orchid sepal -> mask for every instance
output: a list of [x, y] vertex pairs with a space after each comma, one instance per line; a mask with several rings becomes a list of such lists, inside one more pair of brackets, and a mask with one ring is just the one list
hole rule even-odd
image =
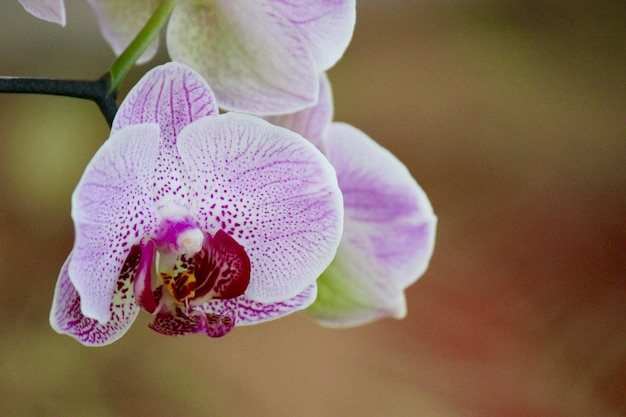
[[25, 10], [32, 15], [40, 19], [58, 24], [63, 27], [66, 25], [66, 16], [64, 0], [19, 0], [19, 1]]
[[345, 327], [363, 324], [385, 317], [403, 318], [406, 314], [405, 289], [416, 281], [426, 270], [433, 252], [437, 219], [427, 196], [403, 163], [359, 129], [344, 123], [331, 122], [333, 113], [332, 90], [327, 76], [323, 73], [320, 77], [320, 100], [316, 105], [297, 113], [268, 117], [269, 121], [288, 128], [306, 137], [327, 157], [336, 170], [340, 189], [343, 193], [345, 210], [344, 231], [335, 259], [318, 280], [318, 299], [304, 312], [325, 326]]

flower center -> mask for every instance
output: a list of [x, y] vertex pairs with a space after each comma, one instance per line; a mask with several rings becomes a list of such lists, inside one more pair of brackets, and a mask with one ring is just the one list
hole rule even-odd
[[182, 254], [190, 256], [196, 253], [202, 249], [204, 237], [200, 229], [191, 229], [183, 232], [178, 236], [177, 241], [177, 246], [182, 253]]
[[225, 300], [235, 298], [243, 294], [248, 286], [250, 278], [250, 261], [243, 247], [232, 237], [222, 230], [218, 230], [214, 236], [202, 233], [200, 229], [175, 223], [171, 225], [162, 238], [143, 244], [141, 259], [135, 276], [134, 287], [135, 299], [144, 310], [156, 315], [155, 321], [149, 327], [159, 332], [171, 335], [204, 332], [212, 336], [220, 336], [228, 332], [234, 325], [234, 311], [225, 315], [205, 313], [202, 305], [212, 300]]
[[[158, 271], [163, 287], [178, 305], [195, 306], [202, 304], [212, 299], [231, 299], [243, 294], [249, 284], [250, 274], [250, 261], [242, 246], [237, 243], [232, 237], [220, 229], [214, 236], [206, 235], [200, 245], [197, 245], [197, 236], [180, 236], [178, 240], [180, 251], [184, 248], [193, 248], [180, 254], [174, 253], [160, 254]], [[192, 250], [199, 246], [197, 250]]]

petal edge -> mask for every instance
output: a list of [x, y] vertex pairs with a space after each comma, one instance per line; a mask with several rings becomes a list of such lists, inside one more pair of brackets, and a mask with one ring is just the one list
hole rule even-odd
[[72, 216], [75, 226], [75, 240], [73, 254], [68, 267], [70, 279], [80, 296], [82, 312], [85, 316], [96, 319], [103, 324], [109, 320], [110, 314], [109, 306], [119, 275], [131, 249], [145, 236], [151, 236], [156, 230], [157, 218], [152, 201], [152, 189], [155, 163], [159, 149], [159, 127], [153, 123], [128, 127], [112, 135], [102, 146], [89, 163], [72, 196]]
[[56, 23], [64, 27], [66, 24], [66, 16], [64, 0], [19, 0], [19, 1], [25, 10], [32, 15], [40, 19], [54, 23]]
[[72, 254], [70, 254], [62, 267], [55, 289], [50, 316], [50, 325], [57, 333], [69, 335], [81, 343], [88, 346], [102, 346], [112, 343], [124, 335], [139, 313], [139, 308], [135, 305], [132, 290], [131, 279], [124, 280], [116, 289], [111, 304], [112, 319], [105, 324], [100, 324], [95, 320], [82, 315], [80, 296], [69, 279], [68, 268]]
[[185, 128], [179, 136], [178, 148], [189, 175], [188, 181], [196, 196], [195, 215], [207, 232], [213, 233], [220, 228], [230, 234], [243, 246], [251, 261], [251, 277], [246, 296], [258, 302], [278, 302], [297, 295], [313, 282], [332, 260], [339, 242], [343, 225], [343, 204], [334, 170], [328, 161], [314, 146], [299, 135], [252, 116], [230, 113], [220, 116], [203, 118]]

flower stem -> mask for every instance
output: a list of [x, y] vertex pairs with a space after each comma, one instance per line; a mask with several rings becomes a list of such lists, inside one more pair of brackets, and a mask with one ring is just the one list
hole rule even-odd
[[117, 110], [116, 95], [107, 93], [109, 84], [108, 74], [106, 74], [98, 80], [71, 80], [25, 77], [18, 77], [0, 76], [0, 93], [43, 94], [87, 99], [95, 102], [110, 126]]
[[109, 70], [110, 78], [109, 93], [116, 95], [121, 83], [136, 62], [157, 37], [161, 29], [167, 21], [176, 3], [176, 0], [164, 0], [158, 7], [142, 29], [130, 44], [111, 66]]
[[88, 99], [95, 102], [111, 127], [117, 109], [116, 98], [120, 84], [142, 54], [155, 39], [169, 17], [176, 3], [176, 0], [163, 0], [140, 32], [104, 75], [97, 80], [71, 80], [25, 77], [10, 77], [0, 76], [0, 93], [11, 93], [44, 94]]

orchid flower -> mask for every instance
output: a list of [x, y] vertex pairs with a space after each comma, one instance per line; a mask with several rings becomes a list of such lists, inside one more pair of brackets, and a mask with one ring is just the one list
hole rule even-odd
[[66, 18], [64, 0], [19, 0], [20, 3], [26, 11], [37, 18], [61, 25], [61, 26], [65, 26], [66, 22]]
[[345, 123], [332, 123], [333, 109], [331, 86], [326, 76], [321, 75], [320, 102], [315, 107], [293, 114], [268, 118], [272, 123], [286, 127], [301, 134], [313, 143], [324, 153], [336, 170], [340, 189], [344, 197], [344, 232], [335, 259], [318, 280], [318, 299], [305, 312], [324, 325], [335, 327], [359, 325], [384, 317], [403, 318], [406, 314], [405, 289], [412, 284], [425, 272], [434, 249], [436, 218], [428, 198], [407, 169], [396, 157], [376, 143], [363, 132]]
[[[197, 1], [181, 0], [174, 8], [168, 24], [166, 36], [167, 49], [172, 60], [186, 64], [198, 71], [210, 84], [222, 108], [259, 115], [279, 114], [298, 111], [317, 103], [319, 74], [333, 66], [343, 54], [351, 39], [355, 23], [355, 0], [299, 0], [287, 2], [283, 0], [211, 0]], [[96, 14], [102, 33], [117, 55], [121, 54], [141, 29], [159, 4], [160, 0], [89, 0]], [[158, 47], [153, 44], [139, 62], [144, 62], [152, 58]]]
[[109, 138], [91, 160], [72, 197], [72, 212], [76, 235], [73, 249], [63, 266], [56, 287], [50, 319], [53, 328], [87, 345], [105, 345], [123, 336], [141, 309], [155, 316], [150, 328], [167, 335], [202, 333], [215, 337], [227, 334], [233, 327], [274, 319], [309, 306], [316, 298], [316, 279], [333, 259], [342, 233], [343, 205], [334, 169], [312, 144], [297, 134], [253, 116], [230, 113], [220, 115], [211, 89], [197, 73], [182, 64], [169, 63], [149, 71], [129, 94], [120, 107]]

